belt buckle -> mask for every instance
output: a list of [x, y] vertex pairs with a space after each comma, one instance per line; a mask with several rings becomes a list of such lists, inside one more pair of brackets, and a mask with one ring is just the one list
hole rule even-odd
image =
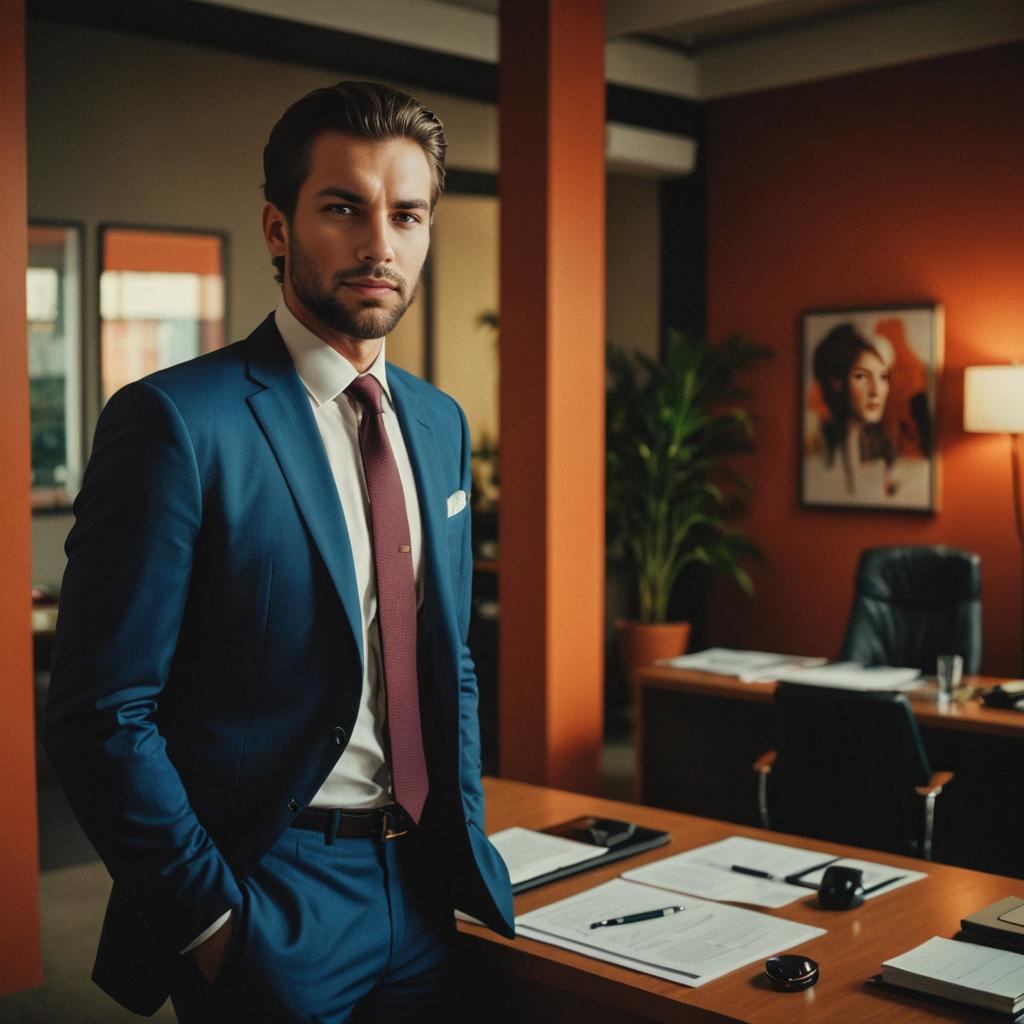
[[384, 841], [389, 841], [407, 835], [408, 829], [400, 826], [391, 824], [391, 818], [401, 818], [401, 811], [396, 812], [395, 810], [383, 809], [382, 816], [381, 839]]

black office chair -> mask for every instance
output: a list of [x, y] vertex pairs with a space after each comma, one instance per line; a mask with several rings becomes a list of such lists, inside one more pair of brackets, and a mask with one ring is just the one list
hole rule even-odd
[[863, 552], [858, 566], [855, 597], [842, 648], [841, 659], [856, 661], [866, 666], [883, 665], [914, 667], [927, 674], [934, 674], [938, 654], [961, 654], [967, 675], [980, 672], [982, 643], [980, 561], [978, 554], [943, 546], [876, 547]]
[[913, 713], [905, 694], [890, 692], [863, 692], [793, 683], [780, 683], [775, 694], [776, 749], [762, 756], [753, 766], [758, 774], [758, 803], [763, 827], [859, 846], [931, 858], [935, 799], [953, 778], [952, 772], [932, 772]]

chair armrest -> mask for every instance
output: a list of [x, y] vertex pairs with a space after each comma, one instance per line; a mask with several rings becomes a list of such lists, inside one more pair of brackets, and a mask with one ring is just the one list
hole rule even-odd
[[943, 787], [953, 780], [954, 773], [947, 771], [939, 771], [933, 773], [927, 785], [915, 787], [916, 792], [923, 797], [932, 796], [936, 796], [942, 791]]
[[774, 764], [777, 756], [777, 751], [773, 750], [769, 750], [758, 758], [754, 763], [753, 770], [757, 773], [765, 776], [771, 773]]

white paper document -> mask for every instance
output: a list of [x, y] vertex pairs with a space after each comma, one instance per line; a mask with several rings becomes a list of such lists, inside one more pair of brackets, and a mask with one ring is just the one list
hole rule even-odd
[[914, 949], [883, 963], [883, 980], [919, 991], [955, 999], [1002, 1012], [1016, 1012], [1024, 1002], [1024, 955], [955, 940], [933, 937]]
[[512, 827], [488, 836], [505, 862], [513, 885], [605, 855], [609, 850], [594, 845], [519, 827]]
[[[833, 863], [837, 859], [832, 854], [735, 836], [656, 861], [624, 873], [626, 879], [707, 898], [773, 908], [781, 907], [807, 896], [806, 889], [786, 882], [787, 878]], [[759, 877], [735, 869], [762, 872], [766, 877]]]
[[624, 873], [623, 877], [629, 880], [711, 899], [772, 908], [785, 906], [808, 895], [808, 889], [816, 889], [827, 867], [834, 865], [858, 868], [863, 871], [865, 898], [869, 899], [926, 877], [922, 872], [860, 860], [836, 857], [832, 854], [737, 836], [732, 837], [653, 862]]
[[[618, 878], [516, 918], [517, 934], [695, 988], [734, 970], [824, 934], [824, 930], [724, 904], [713, 903]], [[637, 923], [591, 928], [592, 922], [669, 907], [680, 907], [682, 912]]]
[[818, 667], [791, 668], [778, 673], [778, 681], [791, 682], [853, 690], [900, 690], [911, 689], [924, 683], [919, 670], [914, 668], [882, 666], [865, 667], [855, 662], [839, 662]]
[[779, 672], [803, 667], [825, 665], [827, 658], [791, 655], [768, 652], [713, 647], [702, 651], [663, 660], [657, 663], [669, 667], [694, 670], [736, 677], [745, 682], [770, 681], [777, 679]]

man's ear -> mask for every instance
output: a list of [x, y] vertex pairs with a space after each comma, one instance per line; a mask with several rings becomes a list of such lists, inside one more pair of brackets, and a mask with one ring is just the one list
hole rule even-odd
[[288, 249], [288, 222], [286, 217], [273, 203], [267, 202], [263, 208], [262, 221], [265, 240], [269, 251], [272, 257], [286, 256]]

